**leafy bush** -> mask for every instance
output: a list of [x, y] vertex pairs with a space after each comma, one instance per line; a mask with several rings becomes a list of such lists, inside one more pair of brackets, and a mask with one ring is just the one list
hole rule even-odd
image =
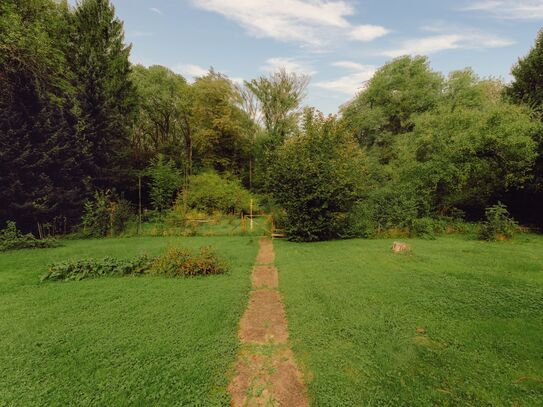
[[182, 248], [170, 248], [162, 255], [155, 259], [152, 265], [150, 272], [156, 274], [160, 274], [174, 277], [177, 276], [186, 276], [209, 275], [226, 273], [228, 269], [227, 265], [219, 259], [212, 248], [208, 247], [202, 247], [197, 255], [193, 254], [190, 250]]
[[541, 133], [541, 124], [534, 120], [527, 106], [516, 106], [503, 101], [495, 91], [491, 81], [486, 81], [469, 87], [463, 91], [481, 93], [476, 97], [482, 102], [478, 108], [464, 108], [456, 103], [468, 103], [468, 100], [449, 101], [452, 105], [445, 104], [436, 109], [417, 116], [414, 130], [409, 137], [405, 137], [397, 144], [399, 160], [395, 164], [401, 177], [419, 182], [432, 198], [435, 208], [456, 207], [469, 211], [471, 215], [476, 214], [493, 203], [493, 197], [502, 195], [513, 189], [523, 188], [530, 180], [534, 163], [537, 157], [537, 135]]
[[85, 235], [90, 236], [103, 237], [111, 234], [115, 235], [124, 231], [127, 224], [133, 214], [132, 208], [129, 202], [121, 198], [118, 198], [114, 192], [108, 190], [106, 191], [96, 191], [92, 200], [87, 200], [84, 205], [84, 214], [82, 218], [82, 222]]
[[271, 192], [275, 201], [286, 211], [285, 229], [289, 239], [300, 241], [313, 241], [345, 237], [349, 229], [349, 214], [353, 205], [361, 193], [361, 187], [365, 180], [365, 167], [361, 150], [333, 116], [327, 118], [308, 109], [305, 113], [304, 129], [303, 133], [290, 138], [277, 150], [276, 156], [270, 167], [270, 176], [268, 180], [268, 188]]
[[47, 274], [42, 277], [41, 281], [52, 280], [50, 281], [67, 280], [78, 280], [102, 277], [111, 276], [119, 276], [143, 274], [149, 270], [153, 260], [146, 255], [142, 255], [133, 259], [126, 259], [121, 260], [110, 257], [106, 257], [102, 259], [97, 259], [71, 260], [54, 264], [49, 266]]
[[447, 229], [447, 220], [443, 219], [427, 217], [423, 217], [421, 218], [413, 219], [409, 227], [409, 232], [411, 237], [418, 237], [428, 239], [434, 239], [438, 235], [443, 234]]
[[12, 221], [8, 221], [5, 228], [0, 230], [0, 252], [10, 250], [29, 248], [46, 248], [58, 246], [58, 242], [53, 238], [39, 239], [35, 238], [31, 233], [23, 234], [16, 228], [16, 223]]
[[161, 153], [152, 161], [148, 171], [151, 179], [150, 186], [150, 198], [155, 210], [162, 212], [171, 207], [175, 197], [175, 193], [178, 191], [182, 184], [182, 178], [180, 173], [175, 166], [174, 162], [166, 159]]
[[[251, 196], [250, 192], [243, 188], [237, 179], [227, 179], [220, 176], [214, 172], [207, 172], [190, 177], [188, 194], [186, 196], [188, 208], [204, 212], [210, 214], [214, 212], [231, 213], [238, 213], [242, 211], [248, 212], [250, 204]], [[184, 197], [181, 195], [177, 199], [176, 206], [183, 206], [183, 201]], [[256, 203], [254, 202], [253, 210], [256, 210]]]
[[496, 240], [507, 240], [513, 237], [514, 233], [518, 230], [518, 225], [516, 221], [510, 217], [510, 215], [505, 205], [498, 201], [498, 204], [491, 206], [485, 210], [486, 221], [481, 226], [479, 235], [480, 239], [489, 241]]
[[426, 225], [429, 220], [421, 221], [429, 214], [427, 200], [414, 186], [406, 184], [391, 183], [369, 193], [365, 200], [358, 202], [353, 208], [350, 215], [350, 225], [353, 236], [372, 237], [386, 235], [392, 230], [404, 230], [405, 234], [428, 233], [430, 228]]

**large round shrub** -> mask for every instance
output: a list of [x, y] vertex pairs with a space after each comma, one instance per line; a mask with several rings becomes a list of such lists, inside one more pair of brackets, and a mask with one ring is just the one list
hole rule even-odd
[[360, 148], [338, 123], [334, 117], [325, 117], [308, 110], [305, 114], [303, 131], [285, 142], [278, 150], [275, 158], [271, 165], [268, 181], [268, 186], [275, 199], [286, 211], [285, 229], [290, 239], [300, 241], [315, 241], [343, 237], [349, 229], [349, 213], [354, 203], [361, 192], [361, 183], [364, 179], [364, 167]]

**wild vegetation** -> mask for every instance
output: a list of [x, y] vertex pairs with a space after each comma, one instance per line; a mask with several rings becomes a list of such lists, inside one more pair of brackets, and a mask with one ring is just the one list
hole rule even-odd
[[4, 229], [0, 229], [0, 252], [10, 250], [30, 248], [43, 248], [54, 247], [59, 243], [53, 238], [37, 239], [32, 233], [23, 234], [17, 227], [14, 221], [8, 221], [6, 226]]
[[111, 257], [106, 257], [99, 259], [68, 260], [50, 265], [46, 274], [41, 277], [41, 281], [76, 280], [103, 277], [149, 275], [160, 275], [173, 277], [178, 276], [201, 276], [224, 273], [228, 271], [228, 265], [218, 257], [212, 247], [201, 247], [198, 254], [194, 254], [190, 249], [171, 247], [159, 256], [153, 258], [146, 254], [142, 254], [131, 259], [119, 259]]
[[302, 105], [309, 77], [282, 70], [238, 85], [212, 69], [192, 83], [165, 67], [133, 65], [129, 62], [130, 46], [124, 40], [123, 26], [109, 0], [84, 0], [73, 6], [51, 0], [6, 0], [0, 6], [0, 146], [0, 224], [14, 220], [24, 231], [36, 234], [45, 224], [57, 234], [80, 231], [89, 236], [121, 235], [131, 225], [149, 220], [187, 222], [193, 210], [203, 215], [248, 213], [249, 200], [260, 201], [259, 210], [275, 214], [277, 226], [286, 230], [290, 240], [309, 241], [348, 237], [405, 236], [433, 236], [445, 230], [463, 230], [462, 222], [484, 222], [487, 209], [501, 203], [520, 224], [538, 229], [543, 225], [542, 213], [537, 206], [543, 196], [542, 84], [536, 72], [542, 68], [543, 35], [539, 35], [532, 51], [513, 67], [511, 85], [492, 78], [481, 78], [469, 68], [444, 75], [432, 70], [425, 56], [402, 56], [383, 65], [357, 96], [343, 105], [339, 115], [327, 117]]

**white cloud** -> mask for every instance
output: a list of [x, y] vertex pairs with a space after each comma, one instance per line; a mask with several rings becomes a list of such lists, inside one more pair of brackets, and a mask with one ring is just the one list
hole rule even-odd
[[142, 31], [129, 31], [131, 32], [127, 32], [127, 37], [130, 38], [139, 38], [153, 36], [153, 34], [152, 32]]
[[353, 70], [361, 70], [366, 69], [364, 68], [368, 66], [355, 62], [351, 61], [337, 61], [332, 63], [332, 66], [348, 69]]
[[369, 42], [374, 40], [387, 34], [391, 31], [381, 26], [373, 25], [361, 25], [353, 28], [350, 34], [350, 38], [354, 40], [365, 42]]
[[308, 75], [312, 75], [316, 73], [310, 66], [303, 62], [293, 58], [275, 57], [267, 59], [265, 65], [262, 66], [261, 69], [263, 71], [272, 73], [277, 71], [282, 68], [289, 72]]
[[383, 55], [392, 57], [396, 57], [408, 54], [420, 54], [425, 55], [440, 51], [459, 48], [459, 41], [461, 40], [461, 36], [457, 35], [437, 35], [423, 38], [408, 40], [403, 43], [401, 48], [384, 51]]
[[152, 7], [152, 8], [149, 9], [149, 10], [154, 12], [155, 13], [162, 15], [163, 14], [161, 10], [157, 8]]
[[236, 22], [246, 29], [249, 34], [256, 37], [272, 38], [283, 41], [291, 41], [315, 47], [321, 47], [329, 42], [332, 37], [345, 37], [357, 40], [368, 41], [383, 35], [388, 31], [384, 28], [377, 26], [354, 26], [345, 18], [354, 14], [355, 10], [349, 2], [342, 0], [240, 0], [233, 1], [218, 0], [192, 0], [195, 6], [205, 10], [218, 13]]
[[192, 77], [192, 78], [204, 76], [208, 73], [208, 69], [202, 67], [198, 65], [192, 64], [181, 64], [176, 66], [172, 68], [172, 70], [177, 73], [186, 76]]
[[[205, 76], [209, 73], [209, 69], [207, 69], [199, 65], [195, 64], [180, 64], [173, 67], [171, 70], [186, 77], [190, 80], [193, 80], [199, 77]], [[229, 80], [238, 85], [243, 85], [244, 79], [240, 77], [231, 77], [227, 76]], [[225, 71], [217, 71], [223, 74], [225, 74]]]
[[353, 96], [358, 92], [364, 88], [365, 84], [376, 72], [376, 67], [369, 65], [365, 65], [350, 61], [338, 61], [331, 64], [334, 66], [343, 68], [356, 72], [342, 76], [334, 80], [318, 82], [314, 85], [320, 88]]
[[[477, 49], [502, 47], [514, 44], [515, 43], [511, 40], [471, 30], [464, 29], [449, 33], [443, 33], [404, 41], [398, 49], [386, 50], [380, 54], [391, 57], [398, 57], [404, 55], [427, 55], [441, 51], [457, 49]], [[427, 26], [424, 30], [437, 32], [441, 30]]]
[[479, 0], [481, 1], [470, 2], [473, 3], [464, 8], [464, 10], [471, 11], [484, 11], [489, 13], [498, 18], [507, 19], [543, 19], [543, 0]]
[[230, 81], [231, 81], [235, 84], [239, 85], [243, 85], [244, 81], [244, 79], [240, 77], [229, 77]]

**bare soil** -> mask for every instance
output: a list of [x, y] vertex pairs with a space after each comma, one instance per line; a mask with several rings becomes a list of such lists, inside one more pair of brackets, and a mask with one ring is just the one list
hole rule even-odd
[[278, 287], [278, 272], [275, 266], [265, 265], [260, 265], [254, 267], [252, 275], [253, 288], [256, 289], [269, 288], [274, 289]]
[[288, 338], [287, 326], [285, 314], [282, 302], [279, 293], [275, 290], [258, 290], [252, 292], [248, 307], [240, 322], [240, 330], [239, 334], [240, 338], [243, 343], [251, 343], [264, 344], [269, 342], [276, 343], [285, 343]]
[[269, 264], [274, 262], [275, 258], [275, 254], [273, 248], [273, 244], [270, 240], [265, 238], [260, 238], [260, 249], [256, 261], [257, 264]]
[[309, 406], [304, 384], [296, 365], [292, 352], [289, 348], [273, 349], [271, 355], [252, 350], [245, 350], [239, 360], [237, 368], [238, 374], [231, 383], [229, 387], [233, 406], [283, 406], [304, 407]]

